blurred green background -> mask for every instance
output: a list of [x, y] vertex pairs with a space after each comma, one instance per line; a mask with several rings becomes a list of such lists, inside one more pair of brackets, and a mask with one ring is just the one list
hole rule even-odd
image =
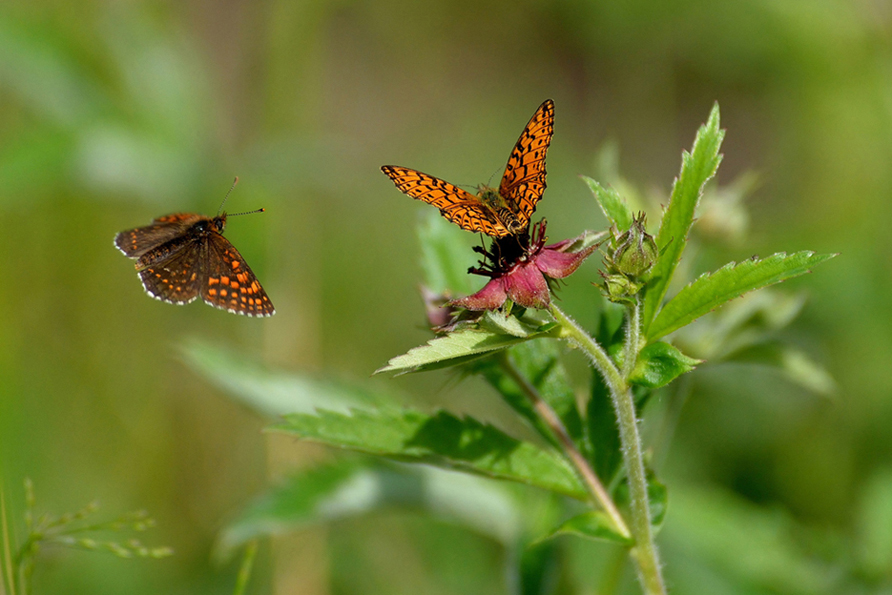
[[[21, 513], [23, 477], [35, 480], [39, 510], [66, 512], [97, 498], [109, 516], [145, 507], [159, 523], [143, 540], [177, 550], [171, 559], [127, 562], [95, 554], [49, 553], [37, 567], [39, 593], [231, 593], [236, 564], [214, 565], [209, 558], [214, 535], [245, 502], [284, 470], [332, 454], [259, 433], [265, 422], [231, 401], [183, 363], [179, 345], [194, 336], [235, 350], [245, 358], [292, 370], [359, 380], [400, 393], [421, 408], [444, 405], [513, 429], [518, 425], [483, 384], [443, 373], [396, 379], [367, 377], [390, 357], [426, 340], [415, 228], [426, 206], [401, 195], [378, 169], [383, 164], [404, 164], [468, 186], [496, 178], [525, 122], [546, 97], [556, 103], [555, 135], [548, 159], [548, 190], [538, 209], [555, 240], [606, 226], [579, 174], [599, 176], [597, 155], [608, 140], [619, 149], [621, 174], [642, 189], [665, 195], [698, 128], [718, 100], [727, 134], [718, 179], [722, 185], [753, 169], [761, 182], [746, 204], [751, 216], [748, 241], [715, 248], [707, 266], [782, 251], [842, 252], [841, 256], [782, 289], [809, 295], [803, 315], [783, 336], [826, 366], [840, 384], [835, 399], [811, 395], [775, 373], [730, 366], [705, 367], [686, 379], [689, 393], [669, 451], [656, 454], [671, 498], [663, 541], [669, 582], [683, 592], [764, 593], [821, 593], [822, 583], [783, 578], [753, 587], [744, 561], [761, 556], [783, 561], [788, 554], [853, 587], [835, 592], [878, 592], [892, 583], [892, 486], [892, 337], [889, 218], [892, 205], [892, 4], [878, 0], [606, 2], [524, 0], [476, 2], [319, 1], [315, 2], [33, 0], [0, 4], [0, 472], [11, 511]], [[394, 512], [303, 533], [262, 549], [253, 593], [506, 593], [496, 546], [479, 536], [408, 513]], [[254, 269], [279, 311], [273, 319], [246, 319], [196, 304], [177, 308], [146, 297], [129, 262], [111, 246], [114, 233], [177, 210], [214, 214], [234, 175], [241, 180], [226, 206], [230, 212], [266, 207], [267, 213], [230, 220], [227, 234]], [[591, 324], [598, 310], [595, 262], [589, 262], [561, 294], [566, 311]], [[746, 529], [763, 522], [777, 549], [768, 552], [727, 526], [722, 544], [689, 539], [691, 527], [723, 525], [732, 516]], [[570, 591], [594, 593], [584, 573]], [[580, 548], [580, 568], [599, 551]], [[630, 573], [623, 588], [636, 592]]]

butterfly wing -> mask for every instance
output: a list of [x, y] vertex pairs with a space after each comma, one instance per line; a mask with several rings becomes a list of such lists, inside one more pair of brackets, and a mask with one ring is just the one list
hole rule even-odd
[[505, 172], [499, 187], [499, 193], [509, 204], [509, 208], [521, 219], [524, 224], [528, 223], [546, 187], [546, 154], [553, 134], [554, 108], [553, 101], [549, 99], [542, 103], [530, 120], [517, 142], [509, 157]]
[[382, 166], [382, 170], [403, 193], [437, 207], [446, 219], [469, 231], [484, 233], [492, 237], [502, 237], [509, 235], [509, 231], [493, 212], [475, 196], [443, 180], [415, 170], [398, 166]]
[[192, 225], [204, 217], [193, 213], [178, 213], [155, 219], [151, 225], [119, 232], [115, 237], [115, 246], [128, 257], [139, 258], [150, 250], [168, 242], [183, 233]]
[[170, 252], [167, 257], [154, 260], [150, 265], [141, 268], [138, 272], [144, 288], [148, 294], [159, 300], [175, 304], [185, 304], [195, 300], [198, 295], [202, 277], [200, 254], [202, 245], [194, 241], [180, 247], [180, 249]]
[[203, 243], [201, 260], [205, 269], [205, 275], [199, 277], [204, 280], [200, 288], [200, 295], [207, 304], [230, 312], [248, 316], [265, 317], [275, 315], [275, 308], [254, 274], [236, 248], [221, 234], [212, 230], [208, 237], [208, 241]]

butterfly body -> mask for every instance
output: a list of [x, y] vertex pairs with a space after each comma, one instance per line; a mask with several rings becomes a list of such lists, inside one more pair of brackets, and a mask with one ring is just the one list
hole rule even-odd
[[495, 238], [524, 233], [528, 228], [537, 203], [541, 198], [546, 186], [545, 158], [553, 132], [554, 106], [552, 100], [546, 100], [537, 110], [525, 128], [511, 153], [498, 189], [480, 185], [476, 196], [443, 180], [422, 172], [399, 166], [382, 166], [382, 170], [402, 192], [437, 207], [444, 217], [468, 231], [481, 232]]
[[270, 316], [275, 313], [274, 307], [253, 273], [237, 250], [222, 234], [226, 224], [226, 213], [211, 218], [193, 213], [179, 213], [155, 219], [151, 225], [121, 232], [115, 236], [115, 246], [128, 257], [136, 259], [135, 267], [147, 293], [156, 299], [175, 304], [186, 304], [200, 296], [209, 305], [235, 313], [250, 316]]

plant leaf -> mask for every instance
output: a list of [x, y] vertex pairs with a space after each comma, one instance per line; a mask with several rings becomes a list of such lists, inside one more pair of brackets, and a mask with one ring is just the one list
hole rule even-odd
[[702, 361], [687, 356], [670, 344], [663, 342], [655, 342], [646, 346], [640, 353], [634, 369], [629, 380], [631, 383], [650, 388], [658, 388], [667, 384], [677, 377], [694, 369], [694, 367]]
[[318, 380], [305, 376], [269, 370], [241, 356], [203, 341], [190, 340], [180, 348], [187, 364], [199, 373], [240, 402], [265, 416], [274, 417], [289, 413], [310, 413], [320, 407], [345, 413], [354, 408], [368, 408], [381, 409], [395, 405], [396, 400], [391, 396], [357, 385], [329, 380]]
[[498, 319], [495, 314], [486, 322], [474, 328], [463, 328], [433, 339], [426, 344], [409, 350], [406, 354], [390, 359], [387, 365], [379, 369], [374, 373], [391, 372], [402, 374], [436, 369], [462, 364], [520, 343], [549, 331], [555, 327], [555, 323], [547, 323], [537, 326], [525, 322], [514, 317], [503, 320]]
[[818, 255], [810, 251], [802, 251], [789, 255], [782, 253], [775, 254], [763, 260], [752, 259], [737, 263], [731, 263], [712, 273], [705, 273], [683, 289], [665, 305], [651, 325], [647, 335], [649, 341], [653, 341], [682, 327], [719, 306], [747, 292], [764, 287], [810, 272], [810, 268], [821, 262], [832, 258], [836, 254]]
[[592, 178], [582, 175], [581, 178], [586, 182], [593, 193], [602, 211], [607, 219], [620, 231], [624, 231], [630, 228], [633, 216], [630, 208], [626, 202], [619, 194], [616, 190], [611, 187], [605, 188]]
[[366, 514], [387, 507], [418, 508], [462, 525], [507, 545], [515, 544], [522, 519], [516, 504], [506, 491], [490, 481], [467, 474], [418, 465], [409, 466], [342, 460], [336, 463], [298, 472], [256, 498], [220, 533], [215, 548], [215, 555], [226, 559], [242, 545], [256, 538], [287, 533], [317, 524]]
[[717, 103], [713, 107], [707, 123], [699, 128], [691, 153], [683, 152], [681, 173], [674, 183], [669, 203], [663, 216], [656, 244], [662, 252], [651, 273], [651, 279], [647, 286], [642, 319], [642, 328], [647, 332], [661, 302], [686, 244], [688, 232], [693, 222], [695, 210], [706, 183], [715, 173], [721, 160], [718, 152], [725, 132], [719, 129], [719, 107]]
[[618, 543], [625, 546], [631, 545], [633, 541], [617, 533], [612, 529], [613, 525], [608, 516], [601, 511], [587, 511], [565, 521], [542, 539], [550, 539], [559, 535], [567, 534], [600, 541], [606, 541]]
[[469, 417], [459, 418], [445, 411], [430, 415], [410, 410], [379, 412], [354, 411], [349, 415], [319, 409], [316, 415], [296, 414], [286, 416], [284, 423], [272, 426], [271, 430], [291, 434], [303, 439], [407, 462], [425, 463], [448, 469], [457, 469], [494, 478], [510, 480], [538, 487], [586, 501], [587, 495], [571, 468], [559, 454], [516, 439], [493, 427]]

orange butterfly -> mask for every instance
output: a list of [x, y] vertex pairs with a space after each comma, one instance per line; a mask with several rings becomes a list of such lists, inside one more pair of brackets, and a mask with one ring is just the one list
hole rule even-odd
[[415, 170], [397, 166], [382, 166], [382, 170], [395, 184], [405, 194], [433, 205], [438, 208], [443, 216], [468, 231], [481, 232], [495, 238], [521, 234], [527, 230], [536, 205], [541, 198], [546, 187], [546, 155], [553, 133], [554, 109], [553, 101], [549, 99], [542, 103], [525, 128], [511, 153], [498, 190], [484, 185], [478, 186], [478, 195], [473, 195], [443, 180]]

